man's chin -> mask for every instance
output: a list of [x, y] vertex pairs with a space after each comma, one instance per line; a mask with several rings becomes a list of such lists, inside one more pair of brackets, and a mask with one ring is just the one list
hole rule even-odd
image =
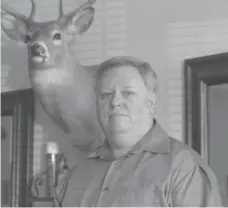
[[131, 126], [130, 125], [126, 125], [125, 123], [125, 125], [117, 124], [113, 125], [113, 123], [110, 128], [112, 132], [112, 133], [119, 134], [123, 134], [127, 133], [131, 131]]

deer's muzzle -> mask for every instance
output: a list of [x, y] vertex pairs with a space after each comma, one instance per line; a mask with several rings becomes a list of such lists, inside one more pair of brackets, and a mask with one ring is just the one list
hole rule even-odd
[[33, 44], [30, 48], [30, 51], [32, 56], [41, 56], [45, 54], [45, 48], [41, 45], [37, 43]]
[[31, 44], [29, 48], [29, 55], [32, 60], [36, 62], [47, 62], [49, 58], [49, 54], [48, 50], [46, 46], [43, 42], [35, 42]]

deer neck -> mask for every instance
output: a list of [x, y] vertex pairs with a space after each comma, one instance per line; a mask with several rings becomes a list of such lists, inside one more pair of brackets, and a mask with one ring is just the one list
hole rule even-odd
[[56, 64], [49, 65], [45, 65], [45, 64], [40, 67], [36, 65], [34, 65], [30, 60], [29, 65], [29, 67], [31, 82], [35, 89], [41, 91], [49, 89], [53, 90], [64, 89], [62, 88], [68, 89], [66, 88], [72, 87], [75, 89], [79, 89], [82, 87], [80, 86], [85, 86], [85, 83], [91, 83], [92, 79], [91, 75], [88, 71], [84, 66], [80, 65], [73, 54], [66, 52], [64, 58], [61, 58], [61, 62], [60, 62]]
[[29, 69], [31, 81], [32, 85], [36, 88], [49, 88], [53, 86], [64, 85], [65, 83], [69, 83], [69, 81], [73, 78], [71, 78], [73, 71], [73, 64], [68, 54], [66, 55], [65, 53], [65, 57], [61, 57], [61, 62], [53, 62], [35, 63], [30, 59], [29, 60]]

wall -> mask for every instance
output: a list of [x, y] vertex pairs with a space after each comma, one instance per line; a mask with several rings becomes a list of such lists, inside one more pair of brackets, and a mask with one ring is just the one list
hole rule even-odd
[[[204, 0], [200, 1], [196, 0], [187, 1], [187, 0], [158, 1], [152, 0], [126, 0], [126, 9], [124, 5], [116, 6], [116, 12], [106, 10], [114, 6], [100, 6], [101, 4], [109, 2], [124, 2], [119, 0], [112, 1], [97, 0], [98, 4], [98, 9], [97, 14], [100, 18], [97, 24], [101, 24], [101, 39], [102, 43], [100, 47], [101, 55], [91, 63], [98, 62], [112, 55], [129, 54], [150, 62], [157, 73], [159, 78], [159, 99], [157, 113], [157, 117], [163, 127], [172, 135], [181, 141], [183, 134], [182, 127], [183, 121], [182, 84], [180, 80], [182, 79], [182, 63], [185, 58], [200, 56], [210, 53], [216, 53], [228, 51], [228, 14], [226, 10], [228, 7], [228, 1], [224, 0]], [[21, 45], [17, 45], [3, 36], [2, 39], [2, 66], [3, 70], [2, 77], [3, 82], [7, 79], [8, 84], [4, 86], [4, 90], [26, 88], [30, 86], [27, 73], [27, 58], [25, 47]], [[66, 135], [54, 126], [52, 122], [43, 111], [38, 103], [36, 109], [36, 127], [35, 144], [38, 149], [34, 152], [35, 160], [35, 171], [40, 171], [40, 146], [46, 140], [53, 140], [59, 143], [63, 152], [73, 155], [71, 158], [76, 159], [79, 155], [71, 146], [67, 139]], [[56, 18], [57, 6], [54, 0], [48, 1], [42, 0], [37, 2], [39, 6], [37, 19], [49, 19]], [[109, 25], [114, 22], [115, 14], [119, 15], [121, 20], [117, 25], [117, 30], [121, 30], [119, 34], [122, 38], [119, 44], [112, 44], [108, 35], [109, 31], [113, 31], [113, 26]], [[23, 12], [28, 13], [28, 5], [25, 0], [19, 3], [15, 0], [10, 0], [13, 6]], [[73, 1], [65, 0], [67, 9], [72, 8]], [[120, 44], [119, 50], [114, 48]], [[114, 19], [107, 18], [114, 15]], [[80, 56], [80, 61], [84, 58]]]
[[228, 14], [226, 10], [228, 7], [228, 1], [222, 0], [215, 1], [213, 0], [204, 0], [200, 1], [194, 0], [178, 0], [166, 1], [162, 0], [158, 1], [154, 0], [128, 0], [128, 47], [129, 53], [133, 55], [149, 61], [157, 73], [159, 78], [160, 96], [158, 107], [157, 116], [164, 129], [168, 131], [170, 135], [175, 137], [180, 140], [183, 140], [183, 85], [182, 81], [183, 73], [183, 60], [189, 58], [228, 51]]

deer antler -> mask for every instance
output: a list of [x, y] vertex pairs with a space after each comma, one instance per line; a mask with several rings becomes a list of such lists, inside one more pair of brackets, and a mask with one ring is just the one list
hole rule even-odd
[[29, 20], [33, 21], [34, 19], [34, 18], [36, 11], [36, 5], [34, 1], [35, 0], [31, 0], [32, 6], [31, 11], [29, 16]]
[[60, 0], [59, 3], [59, 19], [63, 17], [64, 15], [63, 7], [63, 3], [62, 0]]
[[31, 23], [33, 21], [36, 9], [36, 6], [34, 1], [32, 0], [31, 0], [32, 4], [32, 7], [31, 12], [29, 16], [30, 17], [27, 17], [21, 13], [17, 11], [5, 3], [2, 3], [1, 9], [5, 12], [13, 16], [17, 19], [19, 19], [24, 22], [27, 23]]

